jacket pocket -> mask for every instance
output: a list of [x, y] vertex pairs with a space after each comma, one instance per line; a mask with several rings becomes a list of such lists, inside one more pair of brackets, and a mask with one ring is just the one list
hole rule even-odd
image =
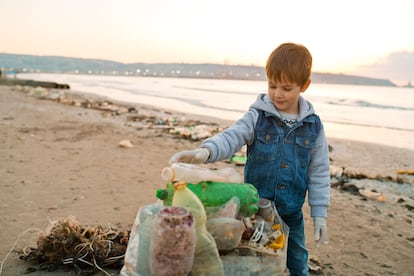
[[309, 136], [297, 136], [296, 139], [296, 148], [297, 156], [299, 160], [301, 167], [305, 167], [309, 166], [310, 161], [311, 157], [311, 151], [315, 146], [315, 137]]
[[260, 160], [268, 161], [277, 159], [279, 154], [279, 137], [278, 133], [274, 132], [262, 131], [258, 130], [256, 133], [256, 137], [257, 141], [256, 141], [254, 149], [254, 153], [255, 159]]

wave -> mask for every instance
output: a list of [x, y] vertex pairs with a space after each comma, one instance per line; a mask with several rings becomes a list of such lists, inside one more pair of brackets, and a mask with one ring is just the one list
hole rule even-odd
[[414, 111], [414, 108], [401, 106], [388, 105], [378, 104], [366, 101], [360, 100], [352, 102], [348, 102], [340, 101], [342, 102], [334, 101], [327, 101], [328, 104], [333, 105], [347, 106], [364, 107], [372, 108], [387, 109], [391, 109], [405, 111]]
[[211, 89], [195, 87], [189, 87], [173, 85], [174, 88], [191, 90], [207, 92], [222, 93], [233, 94], [252, 95], [256, 95], [260, 92], [243, 91], [229, 90]]
[[196, 99], [187, 97], [173, 96], [175, 95], [160, 94], [158, 90], [139, 89], [131, 88], [127, 88], [111, 84], [113, 85], [105, 85], [106, 88], [127, 92], [132, 95], [143, 96], [147, 96], [155, 98], [174, 100], [185, 103], [189, 104], [189, 105], [197, 107], [230, 112], [244, 112], [245, 110], [233, 108], [218, 107], [218, 106], [211, 104], [206, 104]]
[[[341, 99], [337, 100], [329, 99], [331, 100], [326, 100], [326, 103], [332, 105], [348, 106], [363, 107], [372, 108], [387, 109], [391, 109], [405, 111], [414, 111], [414, 107], [408, 107], [392, 105], [387, 105], [369, 102], [370, 101], [359, 100], [350, 102], [345, 99]], [[215, 89], [195, 87], [182, 86], [178, 85], [174, 85], [173, 87], [179, 89], [183, 89], [197, 91], [217, 93], [233, 94], [244, 95], [257, 95], [261, 92], [251, 91], [247, 91], [233, 90]], [[317, 95], [316, 98], [320, 98]], [[228, 109], [231, 110], [233, 109]]]
[[414, 129], [403, 128], [391, 126], [377, 125], [367, 124], [355, 122], [343, 121], [335, 120], [323, 119], [323, 122], [326, 123], [331, 123], [343, 125], [359, 126], [369, 128], [386, 129], [400, 131], [414, 132]]

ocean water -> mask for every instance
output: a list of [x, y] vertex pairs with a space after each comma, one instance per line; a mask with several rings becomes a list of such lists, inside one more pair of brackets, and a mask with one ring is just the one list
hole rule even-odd
[[[147, 104], [160, 108], [165, 108], [193, 114], [206, 115], [223, 119], [236, 120], [244, 114], [255, 100], [259, 93], [266, 93], [267, 83], [262, 81], [170, 78], [119, 76], [56, 74], [19, 74], [18, 78], [49, 81], [69, 84], [72, 90], [85, 93], [90, 93], [125, 102]], [[340, 138], [386, 145], [414, 150], [414, 89], [410, 88], [323, 84], [322, 84], [315, 83], [302, 95], [312, 102], [317, 113], [324, 122], [325, 130], [328, 137]]]

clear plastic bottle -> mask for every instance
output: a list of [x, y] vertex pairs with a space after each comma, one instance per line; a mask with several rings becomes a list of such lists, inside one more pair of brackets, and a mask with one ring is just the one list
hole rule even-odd
[[190, 273], [192, 269], [196, 245], [195, 228], [195, 223], [194, 218], [190, 211], [182, 207], [173, 206], [167, 206], [159, 212], [154, 220], [150, 248], [150, 253], [151, 275], [164, 276], [176, 275], [186, 276]]
[[183, 163], [173, 163], [171, 166], [167, 167], [162, 170], [161, 175], [162, 179], [169, 182], [178, 181], [184, 181], [193, 183], [197, 183], [203, 181], [212, 181], [223, 182], [238, 183], [242, 182], [242, 177], [238, 171], [232, 167], [229, 167], [216, 170], [191, 164]]
[[207, 230], [206, 226], [207, 218], [205, 210], [203, 205], [199, 198], [190, 190], [187, 187], [185, 182], [178, 182], [174, 184], [175, 191], [172, 203], [172, 205], [182, 207], [190, 210], [195, 220], [196, 242], [194, 261], [192, 269], [192, 275], [203, 276], [207, 275], [224, 276], [224, 270], [215, 240]]

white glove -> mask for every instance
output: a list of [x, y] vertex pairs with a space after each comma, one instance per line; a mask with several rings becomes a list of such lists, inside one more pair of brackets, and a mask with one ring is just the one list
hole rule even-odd
[[210, 151], [206, 148], [198, 148], [194, 150], [182, 151], [175, 154], [170, 158], [169, 163], [170, 165], [174, 163], [182, 163], [201, 164], [203, 163], [207, 160], [210, 155]]
[[316, 247], [320, 247], [323, 243], [327, 241], [327, 229], [326, 218], [324, 217], [315, 217], [313, 218], [314, 224], [314, 236], [316, 244]]

